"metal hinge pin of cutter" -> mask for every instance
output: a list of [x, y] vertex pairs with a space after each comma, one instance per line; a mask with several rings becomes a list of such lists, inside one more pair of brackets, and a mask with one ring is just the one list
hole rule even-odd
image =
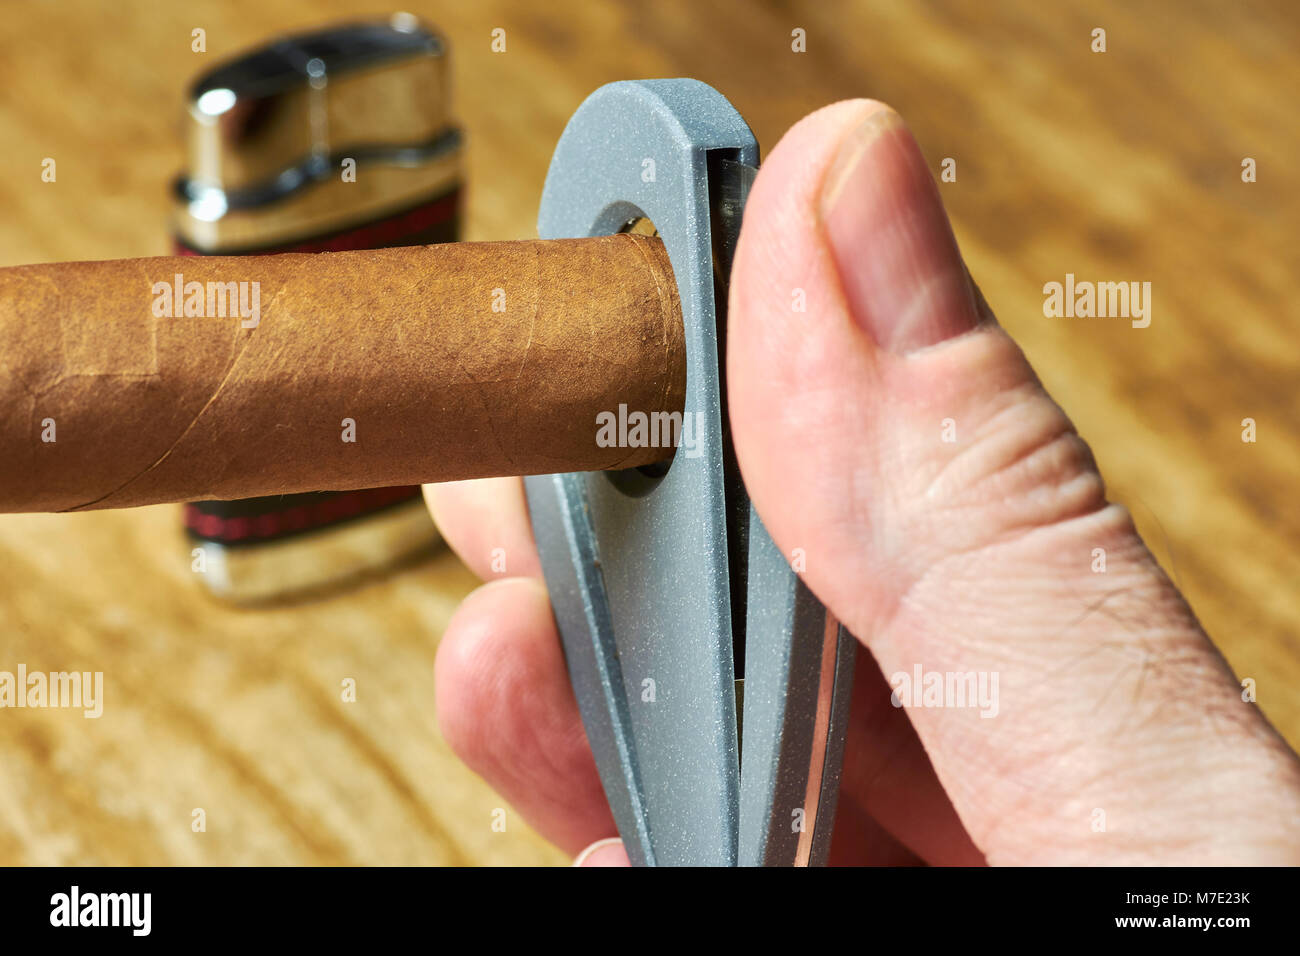
[[626, 471], [546, 475], [526, 478], [528, 504], [573, 686], [607, 797], [632, 863], [652, 865], [791, 865], [824, 863], [829, 850], [851, 692], [855, 640], [820, 604], [790, 568], [750, 505], [730, 443], [723, 372], [728, 279], [745, 199], [758, 163], [758, 146], [746, 123], [722, 95], [700, 81], [679, 79], [612, 83], [594, 92], [571, 118], [555, 150], [543, 193], [538, 226], [542, 239], [610, 234], [648, 221], [663, 239], [678, 283], [686, 337], [687, 387], [684, 416], [696, 430], [690, 454], [681, 446], [670, 464]]

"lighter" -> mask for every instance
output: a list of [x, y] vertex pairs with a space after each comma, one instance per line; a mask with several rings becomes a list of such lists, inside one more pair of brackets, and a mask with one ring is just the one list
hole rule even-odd
[[[214, 68], [196, 80], [189, 93], [186, 116], [189, 168], [173, 185], [173, 227], [177, 254], [220, 255], [329, 251], [449, 242], [458, 239], [462, 137], [448, 117], [448, 70], [445, 41], [414, 16], [401, 13], [387, 19], [343, 25], [278, 40]], [[418, 485], [186, 504], [184, 524], [206, 573], [200, 576], [213, 592], [240, 604], [282, 598], [388, 567], [436, 545], [438, 534], [422, 505]], [[340, 440], [346, 440], [346, 422], [340, 422]]]

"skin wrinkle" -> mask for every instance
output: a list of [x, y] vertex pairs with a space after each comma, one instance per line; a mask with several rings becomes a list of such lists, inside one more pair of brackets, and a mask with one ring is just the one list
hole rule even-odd
[[[1135, 533], [1126, 509], [1121, 505], [1103, 502], [1100, 508], [1068, 514], [1054, 523], [1035, 525], [1030, 522], [1022, 522], [990, 535], [984, 534], [977, 540], [959, 545], [949, 542], [934, 551], [913, 556], [911, 561], [897, 560], [910, 566], [920, 565], [919, 569], [912, 572], [913, 577], [926, 574], [937, 564], [947, 559], [971, 558], [992, 550], [1021, 543], [1030, 549], [1042, 539], [1049, 539], [1056, 535], [1068, 537], [1083, 533], [1090, 522], [1099, 526], [1090, 535], [1097, 540], [1111, 540], [1116, 534]], [[925, 522], [935, 523], [942, 520], [946, 526], [973, 525], [978, 518], [985, 517], [983, 508], [968, 505], [954, 512], [951, 517], [940, 517], [945, 514], [931, 509], [922, 515], [922, 527], [904, 536], [907, 541], [943, 539], [943, 535], [927, 529]]]
[[[1027, 413], [1039, 411], [1037, 400], [1041, 394], [1041, 388], [1035, 380], [1025, 380], [1018, 385], [998, 390], [996, 394], [983, 398], [981, 408], [968, 411], [957, 424], [960, 431], [957, 446], [949, 457], [934, 460], [933, 473], [920, 493], [925, 500], [933, 501], [948, 497], [972, 487], [972, 478], [978, 480], [1000, 472], [1036, 449], [1038, 444], [1018, 426]], [[990, 441], [1009, 434], [1022, 449], [1012, 460], [984, 463]], [[1059, 409], [1052, 410], [1051, 400], [1043, 396], [1043, 410], [1053, 420], [1038, 427], [1049, 427], [1067, 419]], [[936, 352], [957, 343], [952, 340], [931, 346], [931, 350]], [[965, 396], [959, 394], [947, 404], [966, 405]], [[970, 469], [972, 459], [982, 467]], [[962, 440], [961, 433], [970, 433], [970, 437]]]
[[[965, 796], [968, 803], [982, 804], [981, 812], [965, 816], [988, 821], [982, 829], [967, 825], [976, 844], [990, 854], [990, 863], [1011, 861], [996, 859], [996, 851], [1028, 852], [1028, 856], [1014, 862], [1059, 862], [1059, 852], [1075, 844], [1059, 837], [1079, 830], [1079, 824], [1098, 803], [1083, 796], [1100, 788], [1117, 789], [1127, 796], [1134, 791], [1132, 776], [1136, 770], [1148, 777], [1146, 766], [1127, 765], [1119, 768], [1098, 756], [1109, 749], [1099, 749], [1094, 739], [1083, 735], [1064, 739], [1055, 734], [1027, 736], [1022, 730], [1004, 731], [1000, 744], [979, 747], [979, 760], [990, 764], [999, 783], [996, 793], [972, 793], [957, 772], [945, 786], [952, 793]], [[1108, 797], [1100, 802], [1111, 814], [1125, 804]], [[1068, 790], [1062, 790], [1055, 782], [1063, 776], [1071, 781]], [[948, 749], [970, 745], [960, 739], [947, 743]]]
[[[909, 609], [920, 614], [925, 614], [926, 602], [921, 596], [940, 586], [950, 592], [952, 581], [964, 581], [970, 576], [965, 567], [974, 559], [983, 559], [980, 565], [1006, 566], [1006, 561], [985, 546], [950, 555], [943, 561], [932, 564], [900, 602]], [[1051, 648], [1059, 646], [1061, 638], [1074, 631], [1080, 631], [1093, 616], [1099, 613], [1108, 613], [1105, 606], [1114, 600], [1133, 593], [1135, 588], [1128, 586], [1116, 586], [1095, 598], [1091, 598], [1078, 615], [1054, 631], [1050, 630], [1032, 646]], [[1054, 585], [1060, 578], [1049, 565], [1045, 570], [1045, 582]], [[1061, 670], [1071, 669], [1082, 657], [1060, 665]], [[977, 568], [974, 575], [977, 580], [983, 575], [982, 568]], [[1080, 600], [1086, 596], [1076, 591], [1072, 596]], [[1057, 670], [1045, 672], [1044, 677], [1055, 676]], [[1112, 614], [1112, 618], [1127, 625], [1128, 622]], [[1087, 648], [1085, 655], [1096, 652], [1096, 648]], [[1062, 602], [1058, 599], [1051, 603], [1056, 608]], [[1020, 659], [1026, 663], [1031, 659], [1026, 656]]]
[[[1043, 779], [1050, 780], [1056, 776], [1050, 767], [1072, 762], [1085, 768], [1099, 780], [1106, 779], [1106, 760], [1093, 756], [1085, 761], [1074, 761], [1075, 755], [1095, 751], [1098, 745], [1137, 728], [1148, 727], [1158, 729], [1160, 720], [1166, 715], [1151, 711], [1141, 720], [1136, 709], [1130, 708], [1122, 712], [1112, 732], [1100, 735], [1090, 731], [1089, 736], [1071, 739], [1055, 735], [1045, 743], [1038, 756], [1033, 758], [1022, 747], [1001, 764], [1001, 777], [1011, 779], [1013, 769], [1016, 780], [1043, 767]], [[1172, 673], [1184, 671], [1183, 664], [1206, 663], [1206, 658], [1188, 645], [1189, 632], [1179, 628], [1176, 617], [1171, 620], [1169, 631], [1170, 639], [1183, 646], [1174, 646], [1164, 653], [1152, 647], [1139, 633], [1138, 680], [1142, 682], [1134, 685], [1134, 695], [1140, 694], [1148, 678], [1159, 677], [1166, 681], [1173, 680]], [[1078, 668], [1079, 662], [1088, 657], [1097, 658], [1102, 651], [1118, 649], [1128, 660], [1118, 668], [1110, 691], [1134, 679], [1133, 671], [1132, 642], [1110, 641], [1101, 646], [1087, 649], [1084, 654], [1059, 666], [1057, 670], [1075, 675], [1077, 682], [1085, 686], [1089, 683], [1086, 675], [1089, 670], [1096, 672], [1096, 667]], [[1133, 608], [1139, 617], [1135, 619], [1112, 612], [1103, 606], [1117, 596], [1141, 597], [1136, 588], [1125, 588], [1118, 592], [1105, 595], [1095, 606], [1130, 630], [1133, 623], [1140, 623], [1151, 612], [1145, 601], [1135, 601]], [[1211, 709], [1201, 706], [1202, 694], [1192, 694], [1198, 703], [1188, 711], [1196, 718], [1213, 722], [1223, 715], [1222, 704]], [[1222, 686], [1221, 680], [1205, 671], [1204, 666], [1191, 670], [1193, 682], [1211, 689]], [[975, 834], [979, 846], [986, 847], [998, 837], [995, 829], [986, 833]], [[1237, 713], [1229, 711], [1226, 716], [1239, 718], [1232, 723], [1249, 726], [1251, 713], [1244, 711]], [[950, 728], [959, 740], [956, 745], [952, 741], [941, 749], [952, 752], [963, 737], [965, 728], [959, 726]], [[1079, 629], [1095, 608], [1091, 608], [1071, 624]], [[1000, 807], [997, 814], [1014, 815], [1019, 812], [1014, 801], [1010, 809]], [[1104, 698], [1089, 709], [1095, 713], [1104, 706]], [[1154, 706], [1161, 706], [1167, 697], [1154, 697]], [[1186, 694], [1172, 696], [1173, 701], [1187, 700]], [[1042, 684], [1052, 686], [1051, 671]], [[983, 752], [988, 747], [980, 746], [981, 760], [988, 759]], [[1076, 678], [1082, 669], [1084, 677]], [[1194, 735], [1199, 742], [1202, 735]], [[1168, 665], [1180, 665], [1174, 669]], [[1030, 790], [1038, 793], [1038, 787]]]
[[[1119, 624], [1122, 630], [1133, 635], [1138, 646], [1127, 640], [1110, 640], [1085, 646], [1079, 654], [1064, 661], [1044, 673], [1044, 682], [1050, 685], [1053, 679], [1088, 672], [1090, 668], [1079, 666], [1107, 652], [1117, 652], [1130, 662], [1114, 668], [1116, 675], [1104, 694], [1089, 708], [1092, 715], [1107, 710], [1107, 703], [1133, 669], [1135, 660], [1138, 670], [1137, 681], [1129, 698], [1132, 708], [1119, 714], [1113, 728], [1106, 736], [1113, 739], [1130, 728], [1125, 722], [1136, 713], [1148, 676], [1163, 676], [1172, 663], [1204, 663], [1204, 657], [1186, 646], [1162, 650], [1154, 647], [1133, 619], [1116, 613], [1105, 606], [1115, 598], [1127, 596], [1137, 597], [1135, 588], [1124, 587], [1107, 593], [1087, 607], [1078, 617], [1039, 643], [1045, 647], [1056, 647], [1064, 634], [1083, 629], [1084, 624], [1097, 614], [1102, 614]], [[1212, 687], [1217, 684], [1200, 669], [1193, 668], [1192, 675], [1196, 683]], [[1170, 637], [1177, 642], [1184, 635], [1171, 627]], [[1196, 711], [1199, 716], [1213, 720], [1212, 711]], [[1091, 666], [1093, 672], [1112, 669]], [[1135, 604], [1135, 610], [1144, 614], [1141, 604]]]
[[[1035, 427], [1027, 432], [1022, 421], [1027, 411], [1039, 412], [1037, 384], [1025, 387], [1034, 393], [1021, 396], [1010, 395], [1007, 402], [978, 424], [973, 440], [960, 444], [956, 454], [942, 463], [942, 468], [925, 489], [922, 495], [928, 500], [942, 499], [962, 490], [973, 490], [975, 498], [983, 503], [985, 499], [979, 492], [980, 485], [1004, 474], [1063, 434], [1077, 434], [1067, 416], [1043, 397], [1049, 405], [1043, 408], [1044, 421], [1033, 423]], [[1000, 453], [993, 463], [980, 460], [989, 458], [988, 447], [990, 442], [1007, 435], [1017, 439], [1008, 449], [997, 448]], [[960, 472], [973, 459], [980, 464], [993, 464], [993, 468], [983, 467], [976, 470], [975, 483], [965, 474], [960, 482], [951, 478], [952, 471]], [[1085, 469], [1092, 461], [1081, 462]]]
[[[993, 863], [1068, 862], [1063, 856], [1096, 863], [1095, 848], [1084, 839], [1070, 839], [1068, 834], [1085, 834], [1078, 826], [1096, 806], [1106, 811], [1109, 832], [1134, 835], [1109, 863], [1129, 859], [1147, 863], [1154, 859], [1169, 859], [1170, 847], [1195, 847], [1209, 851], [1196, 855], [1195, 863], [1247, 858], [1266, 846], [1257, 822], [1269, 819], [1256, 808], [1243, 807], [1235, 785], [1225, 792], [1222, 775], [1200, 775], [1204, 783], [1187, 788], [1187, 764], [1199, 762], [1197, 748], [1182, 744], [1172, 749], [1165, 738], [1151, 751], [1134, 751], [1127, 763], [1118, 767], [1100, 759], [1082, 742], [1063, 751], [1054, 739], [1044, 741], [1036, 755], [1020, 754], [1017, 781], [1024, 783], [1009, 802], [988, 803], [977, 817], [990, 823], [975, 836], [979, 845], [1000, 848], [989, 860]], [[1215, 826], [1186, 828], [1188, 823], [1201, 823], [1209, 806], [1224, 808], [1234, 816], [1236, 829], [1217, 818]], [[1062, 764], [1072, 768], [1065, 772], [1073, 783], [1064, 795], [1033, 783], [1036, 778], [1048, 782], [1059, 776]], [[1234, 763], [1234, 780], [1252, 769], [1243, 763]], [[1158, 800], [1158, 813], [1148, 813], [1151, 799]], [[1213, 851], [1215, 844], [1227, 843], [1224, 852]], [[1003, 771], [998, 777], [1006, 783], [1011, 777]], [[1089, 754], [1084, 760], [1074, 760], [1075, 754]], [[1085, 793], [1099, 793], [1096, 797], [1087, 800]], [[978, 802], [981, 795], [967, 793]]]
[[[1040, 516], [1048, 507], [1041, 505], [1032, 507], [1029, 514], [995, 523], [996, 527], [972, 543], [946, 547], [945, 552], [969, 554], [988, 547], [1013, 543], [1021, 537], [1076, 520], [1083, 520], [1111, 510], [1122, 511], [1124, 507], [1106, 502], [1099, 475], [1082, 473], [1063, 483], [1048, 487], [1040, 485], [1029, 491], [1008, 494], [990, 503], [1004, 508], [1020, 500], [1031, 503], [1035, 495], [1045, 492], [1062, 501], [1049, 509], [1054, 516], [1054, 524], [1044, 524]], [[960, 508], [936, 509], [923, 517], [932, 524], [942, 523], [950, 527], [975, 524], [974, 518], [980, 517], [987, 506], [964, 504]]]

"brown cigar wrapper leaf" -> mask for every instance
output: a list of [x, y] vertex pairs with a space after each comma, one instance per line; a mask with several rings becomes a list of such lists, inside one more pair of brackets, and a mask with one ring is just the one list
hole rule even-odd
[[[685, 388], [685, 356], [680, 303], [666, 252], [658, 238], [616, 235], [584, 239], [454, 244], [349, 252], [242, 257], [174, 257], [11, 267], [0, 271], [0, 511], [69, 511], [514, 475], [635, 467], [670, 457], [671, 447], [599, 447], [596, 416], [602, 412], [682, 412]], [[207, 312], [207, 283], [256, 283], [260, 320], [246, 329], [237, 305], [223, 317], [157, 317], [160, 282], [174, 287], [176, 274], [203, 285]], [[354, 421], [355, 442], [344, 442], [345, 418]]]

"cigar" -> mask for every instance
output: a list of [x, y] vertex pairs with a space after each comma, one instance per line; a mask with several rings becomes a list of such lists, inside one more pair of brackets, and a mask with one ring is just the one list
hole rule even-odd
[[[448, 244], [350, 252], [228, 257], [169, 257], [8, 267], [0, 273], [0, 511], [70, 511], [544, 473], [632, 468], [671, 457], [668, 422], [681, 420], [685, 388], [685, 355], [680, 303], [666, 251], [658, 238], [622, 234], [580, 239]], [[606, 427], [629, 420], [665, 424], [661, 429]]]

